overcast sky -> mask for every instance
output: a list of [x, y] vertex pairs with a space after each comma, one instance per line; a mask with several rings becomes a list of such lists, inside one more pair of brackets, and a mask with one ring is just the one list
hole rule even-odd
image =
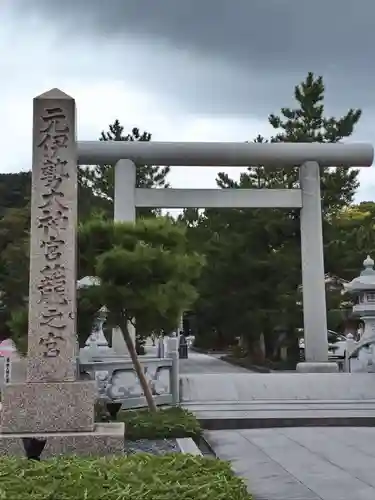
[[[324, 76], [327, 88], [327, 111], [338, 116], [345, 113], [350, 107], [361, 108], [364, 114], [353, 140], [375, 142], [375, 50], [373, 46], [375, 19], [375, 0], [181, 0], [2, 0], [0, 10], [0, 112], [2, 128], [0, 138], [2, 172], [30, 169], [32, 97], [57, 86], [76, 99], [78, 111], [78, 139], [97, 139], [101, 131], [118, 117], [128, 131], [134, 126], [152, 133], [155, 141], [249, 141], [259, 134], [270, 135], [267, 116], [292, 103], [293, 89], [310, 71]], [[216, 168], [174, 168], [170, 179], [174, 187], [214, 187]], [[375, 169], [366, 169], [362, 174], [358, 199], [375, 200]]]

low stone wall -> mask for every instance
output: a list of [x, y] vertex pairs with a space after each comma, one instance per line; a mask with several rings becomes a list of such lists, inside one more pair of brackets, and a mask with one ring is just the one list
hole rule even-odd
[[234, 402], [296, 400], [296, 401], [309, 400], [329, 401], [366, 400], [375, 401], [375, 392], [374, 373], [307, 373], [303, 374], [295, 373], [276, 373], [266, 374], [246, 373], [216, 374], [205, 375], [197, 374], [187, 374], [181, 375], [181, 402], [205, 403], [227, 401]]

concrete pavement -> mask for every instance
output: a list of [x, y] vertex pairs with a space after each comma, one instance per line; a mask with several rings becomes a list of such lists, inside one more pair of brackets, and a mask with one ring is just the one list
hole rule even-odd
[[[375, 427], [293, 427], [293, 420], [296, 416], [320, 419], [331, 415], [335, 419], [340, 419], [340, 426], [350, 416], [362, 419], [362, 425], [375, 425], [375, 374], [312, 374], [282, 373], [258, 374], [226, 363], [215, 357], [190, 351], [188, 360], [180, 360], [183, 406], [191, 410], [200, 418], [209, 417], [213, 423], [228, 417], [238, 426], [231, 426], [232, 430], [215, 430], [205, 431], [205, 437], [219, 458], [230, 461], [234, 471], [244, 478], [255, 500], [375, 500]], [[236, 418], [242, 413], [240, 419], [247, 424], [246, 418], [260, 421], [252, 427], [264, 427], [267, 419], [270, 423], [272, 418], [282, 420], [287, 427], [245, 429]]]
[[244, 478], [255, 500], [375, 500], [375, 428], [315, 428], [260, 429], [223, 431], [209, 431], [204, 434], [219, 458], [230, 461], [235, 472]]
[[[250, 374], [249, 370], [238, 366], [232, 365], [220, 359], [219, 355], [209, 355], [190, 350], [188, 351], [188, 359], [180, 359], [180, 374], [215, 374], [238, 373], [243, 373]], [[153, 346], [149, 340], [145, 346], [147, 356], [157, 356], [157, 346]]]
[[189, 350], [189, 358], [180, 360], [180, 374], [216, 374], [239, 373], [243, 373], [250, 374], [249, 370], [231, 364], [221, 360], [216, 356], [204, 354]]

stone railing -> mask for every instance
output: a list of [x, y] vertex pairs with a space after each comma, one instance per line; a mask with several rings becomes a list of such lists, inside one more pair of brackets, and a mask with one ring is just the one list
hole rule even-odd
[[[128, 358], [116, 356], [92, 358], [82, 354], [82, 349], [79, 364], [82, 379], [86, 378], [96, 379], [98, 386], [98, 399], [113, 402], [121, 402], [124, 408], [133, 408], [145, 406], [146, 402], [140, 384], [133, 367], [132, 361]], [[179, 363], [178, 352], [175, 348], [168, 352], [167, 357], [162, 359], [154, 357], [143, 356], [139, 357], [140, 362], [157, 405], [178, 405], [180, 400], [179, 391]], [[0, 358], [0, 390], [5, 383], [12, 382], [21, 383], [26, 380], [26, 359], [12, 361], [10, 373], [4, 358]]]
[[[120, 360], [86, 361], [80, 362], [80, 370], [82, 376], [88, 376], [96, 380], [98, 385], [98, 394], [99, 400], [121, 403], [123, 408], [134, 408], [146, 405], [146, 401], [131, 360]], [[147, 380], [157, 405], [175, 405], [179, 404], [179, 386], [178, 357], [174, 357], [161, 359], [157, 358], [141, 358], [140, 361], [144, 371]]]

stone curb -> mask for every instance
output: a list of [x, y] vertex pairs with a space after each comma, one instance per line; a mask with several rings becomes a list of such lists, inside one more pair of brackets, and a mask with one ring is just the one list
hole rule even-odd
[[198, 456], [203, 456], [203, 455], [201, 451], [195, 443], [193, 439], [191, 438], [177, 438], [176, 440], [177, 444], [180, 449], [181, 453], [188, 454], [190, 454]]
[[375, 427], [375, 416], [351, 417], [312, 417], [298, 417], [292, 418], [288, 417], [252, 418], [204, 418], [196, 417], [204, 430], [225, 430], [248, 429], [276, 428], [291, 427]]

